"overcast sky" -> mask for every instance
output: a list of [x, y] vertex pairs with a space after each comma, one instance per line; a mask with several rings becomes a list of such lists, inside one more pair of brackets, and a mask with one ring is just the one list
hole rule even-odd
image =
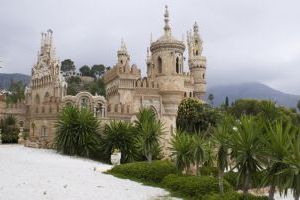
[[129, 0], [123, 1], [115, 0], [0, 0], [0, 57], [4, 58], [5, 66], [0, 71], [4, 73], [21, 73], [30, 74], [30, 69], [36, 60], [36, 56], [40, 43], [40, 33], [50, 28], [54, 31], [54, 38], [58, 59], [63, 60], [69, 58], [73, 60], [78, 68], [84, 65], [101, 64], [112, 66], [116, 61], [116, 52], [120, 45], [121, 39], [124, 38], [131, 56], [131, 62], [137, 64], [145, 74], [145, 65], [146, 49], [149, 44], [151, 32], [154, 41], [163, 34], [163, 16], [165, 3], [169, 5], [170, 21], [173, 35], [180, 40], [187, 30], [191, 29], [196, 20], [198, 23], [201, 36], [204, 42], [203, 54], [208, 58], [207, 68], [208, 86], [246, 82], [261, 82], [285, 92], [300, 94], [300, 0], [294, 0], [171, 0]]

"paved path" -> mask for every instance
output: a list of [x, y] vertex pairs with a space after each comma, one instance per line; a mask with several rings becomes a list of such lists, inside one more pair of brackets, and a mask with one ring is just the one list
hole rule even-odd
[[[168, 199], [169, 193], [163, 189], [145, 186], [129, 180], [119, 179], [112, 176], [100, 172], [111, 168], [111, 165], [104, 164], [86, 159], [79, 158], [60, 155], [51, 150], [37, 149], [29, 148], [18, 145], [0, 145], [0, 200], [90, 200], [118, 200], [122, 199], [135, 200], [139, 200]], [[97, 170], [93, 171], [96, 166]]]

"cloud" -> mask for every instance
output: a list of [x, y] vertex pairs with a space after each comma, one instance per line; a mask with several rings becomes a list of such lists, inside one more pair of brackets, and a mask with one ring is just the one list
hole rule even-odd
[[78, 67], [86, 64], [90, 65], [100, 63], [111, 66], [116, 62], [116, 52], [120, 45], [120, 41], [123, 37], [130, 51], [132, 63], [136, 63], [145, 74], [145, 65], [146, 49], [149, 44], [151, 32], [155, 40], [163, 34], [163, 13], [165, 4], [169, 5], [172, 33], [176, 38], [181, 39], [183, 34], [192, 27], [194, 20], [198, 22], [202, 38], [204, 42], [204, 54], [208, 61], [207, 69], [208, 85], [224, 84], [259, 81], [284, 91], [300, 94], [299, 81], [300, 67], [300, 28], [299, 24], [300, 14], [299, 10], [300, 2], [296, 0], [288, 0], [284, 1], [276, 0], [228, 0], [224, 1], [214, 0], [165, 1], [157, 0], [149, 1], [131, 0], [125, 1], [109, 0], [63, 0], [45, 0], [41, 1], [31, 0], [18, 1], [14, 0], [1, 0], [0, 15], [0, 55], [5, 61], [5, 67], [0, 72], [21, 72], [29, 75], [31, 67], [36, 60], [36, 55], [39, 48], [40, 32], [45, 31], [49, 28], [53, 29], [57, 55], [62, 60], [70, 57]]

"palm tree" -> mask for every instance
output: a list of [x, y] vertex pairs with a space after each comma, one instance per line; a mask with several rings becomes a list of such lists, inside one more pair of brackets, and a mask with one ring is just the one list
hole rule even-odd
[[153, 156], [159, 147], [159, 140], [161, 136], [163, 133], [163, 125], [161, 121], [157, 119], [155, 114], [153, 110], [149, 108], [142, 108], [137, 115], [137, 120], [135, 121], [137, 134], [138, 135], [137, 139], [137, 143], [138, 147], [143, 153], [143, 154], [147, 159], [150, 164], [152, 161]]
[[213, 138], [216, 142], [217, 146], [217, 162], [219, 181], [219, 188], [221, 193], [224, 193], [224, 189], [223, 185], [224, 179], [224, 171], [227, 170], [229, 164], [228, 161], [228, 150], [229, 150], [228, 146], [228, 142], [230, 135], [232, 131], [232, 123], [233, 121], [231, 116], [224, 116], [223, 120], [217, 124], [216, 128], [214, 129], [214, 133]]
[[172, 138], [171, 141], [171, 156], [174, 156], [177, 169], [180, 171], [184, 171], [185, 173], [189, 173], [191, 165], [193, 164], [194, 153], [191, 148], [193, 144], [193, 140], [191, 136], [184, 131], [178, 130], [177, 128], [176, 133]]
[[281, 171], [281, 175], [284, 177], [283, 180], [285, 188], [285, 193], [287, 193], [287, 190], [290, 189], [292, 190], [293, 194], [295, 200], [299, 200], [300, 194], [300, 131], [298, 131], [298, 133], [293, 136], [286, 136], [289, 137], [289, 148], [290, 146], [288, 153], [283, 160], [283, 163], [287, 165], [287, 167]]
[[288, 155], [289, 145], [289, 136], [295, 134], [295, 130], [290, 123], [285, 126], [283, 126], [282, 122], [277, 122], [273, 125], [269, 124], [266, 130], [266, 135], [263, 139], [266, 146], [266, 157], [270, 159], [269, 165], [266, 171], [267, 171], [266, 176], [263, 181], [263, 185], [270, 185], [269, 196], [269, 200], [274, 200], [274, 196], [276, 185], [282, 192], [282, 185], [283, 179], [281, 171], [287, 168], [287, 164], [283, 163], [283, 159]]
[[197, 133], [192, 136], [192, 146], [191, 148], [193, 152], [193, 159], [195, 163], [196, 167], [196, 174], [198, 175], [200, 174], [199, 167], [204, 161], [205, 159], [205, 141], [203, 135], [200, 134], [202, 133]]
[[89, 110], [85, 109], [80, 110], [76, 107], [70, 106], [66, 106], [63, 110], [59, 115], [56, 125], [57, 130], [55, 138], [55, 145], [57, 150], [65, 154], [71, 155], [90, 156], [90, 154], [98, 148], [99, 134], [98, 136], [99, 125], [98, 121]]
[[134, 131], [132, 124], [128, 122], [122, 121], [111, 121], [111, 122], [105, 125], [103, 133], [101, 136], [101, 145], [104, 152], [108, 158], [115, 149], [119, 149], [121, 152], [121, 163], [128, 162], [135, 160], [136, 156], [135, 138]]
[[236, 125], [237, 128], [235, 132], [233, 133], [228, 141], [228, 145], [231, 149], [233, 153], [232, 155], [234, 158], [236, 163], [235, 168], [237, 168], [239, 172], [238, 181], [243, 180], [243, 192], [245, 196], [247, 194], [254, 174], [262, 168], [260, 160], [262, 153], [263, 148], [262, 147], [259, 136], [262, 130], [261, 122], [256, 120], [251, 116], [246, 116], [244, 115]]

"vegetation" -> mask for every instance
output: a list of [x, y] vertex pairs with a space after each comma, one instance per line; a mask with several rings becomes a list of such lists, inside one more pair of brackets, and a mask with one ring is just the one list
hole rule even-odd
[[220, 115], [219, 111], [213, 108], [209, 105], [205, 103], [203, 103], [196, 99], [190, 98], [185, 98], [180, 104], [178, 108], [177, 118], [176, 122], [177, 128], [191, 133], [194, 132], [198, 132], [203, 133], [207, 132], [210, 128], [215, 127], [217, 123], [217, 121], [220, 117]]
[[21, 100], [25, 99], [25, 94], [24, 96], [25, 90], [25, 86], [21, 80], [19, 81], [15, 81], [17, 82], [12, 81], [8, 90], [11, 92], [11, 93], [6, 96], [6, 103], [9, 104], [14, 104]]
[[0, 126], [2, 137], [1, 136], [2, 143], [18, 143], [18, 136], [19, 130], [16, 125], [16, 119], [14, 116], [10, 115], [6, 117], [5, 118], [0, 120]]
[[152, 162], [153, 155], [157, 154], [158, 151], [160, 151], [160, 147], [159, 140], [161, 136], [163, 133], [163, 126], [162, 122], [158, 119], [157, 118], [154, 112], [151, 108], [142, 108], [137, 115], [137, 119], [135, 122], [135, 127], [137, 135], [137, 142], [138, 150], [143, 153], [141, 154], [147, 158], [148, 162]]
[[121, 163], [125, 163], [127, 162], [134, 161], [137, 156], [137, 152], [135, 138], [135, 134], [133, 125], [130, 123], [122, 121], [111, 121], [111, 122], [105, 125], [104, 130], [101, 136], [101, 148], [106, 156], [106, 159], [108, 159], [113, 151], [115, 149], [119, 149], [121, 152]]
[[66, 106], [63, 110], [59, 115], [57, 125], [56, 123], [57, 133], [55, 139], [55, 146], [58, 151], [64, 154], [71, 155], [77, 155], [81, 156], [88, 157], [95, 151], [96, 151], [99, 145], [98, 140], [99, 142], [99, 136], [98, 132], [99, 128], [99, 123], [97, 119], [93, 115], [93, 114], [86, 109], [79, 110], [78, 108], [71, 106]]
[[65, 72], [75, 70], [76, 68], [73, 61], [70, 59], [65, 59], [65, 60], [61, 62], [61, 71]]
[[117, 166], [111, 169], [108, 173], [126, 178], [129, 178], [148, 183], [149, 184], [159, 184], [167, 175], [177, 173], [176, 166], [175, 168], [174, 164], [168, 161], [154, 161], [149, 164], [148, 162], [141, 162], [129, 163]]

